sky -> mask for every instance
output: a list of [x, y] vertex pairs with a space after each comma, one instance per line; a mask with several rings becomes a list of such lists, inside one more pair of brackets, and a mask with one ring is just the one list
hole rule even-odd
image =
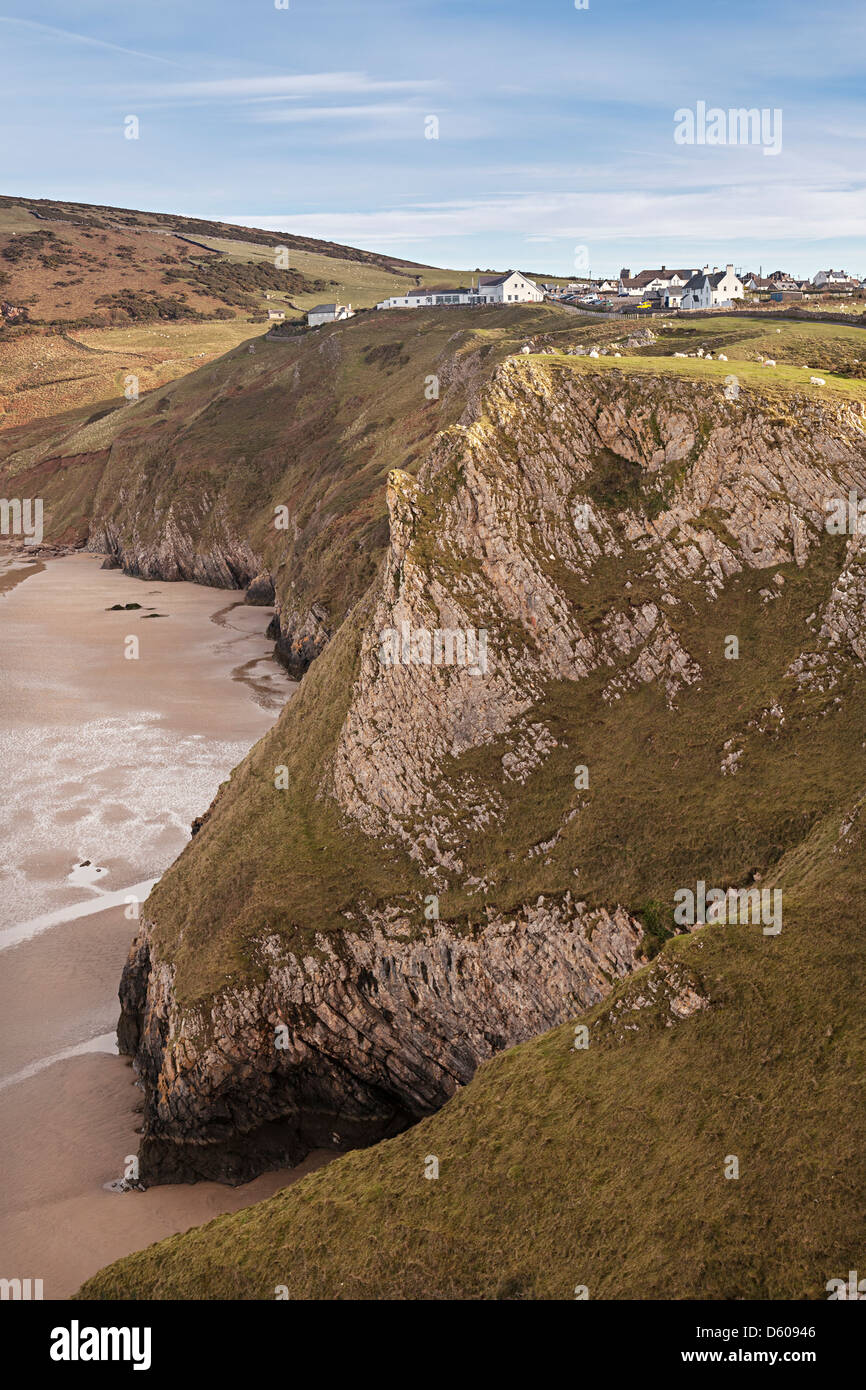
[[[805, 276], [832, 266], [866, 277], [866, 5], [865, 0], [702, 0], [365, 0], [150, 0], [132, 5], [103, 0], [0, 0], [0, 192], [214, 218], [318, 237], [448, 268], [616, 275], [622, 267], [726, 265]], [[764, 113], [764, 126], [744, 140], [727, 113], [742, 107]]]

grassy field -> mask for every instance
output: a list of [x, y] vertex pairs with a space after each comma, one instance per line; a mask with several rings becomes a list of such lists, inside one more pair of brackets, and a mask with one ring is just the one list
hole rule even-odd
[[762, 355], [788, 364], [817, 369], [836, 370], [843, 374], [861, 376], [866, 357], [866, 330], [862, 327], [792, 320], [782, 322], [766, 318], [728, 314], [698, 319], [656, 320], [650, 326], [658, 334], [657, 342], [640, 354], [655, 356], [676, 351], [694, 352], [701, 347], [714, 353], [723, 352], [732, 360], [755, 361]]
[[810, 377], [821, 372], [777, 360], [777, 367], [769, 368], [731, 351], [728, 361], [629, 356], [589, 358], [558, 355], [556, 361], [564, 367], [577, 371], [618, 370], [632, 374], [651, 376], [677, 376], [687, 380], [697, 380], [717, 383], [721, 392], [732, 383], [750, 387], [765, 396], [789, 400], [800, 393], [815, 398], [834, 394], [848, 400], [866, 402], [866, 378], [859, 380], [832, 373], [825, 369], [825, 387], [810, 384]]

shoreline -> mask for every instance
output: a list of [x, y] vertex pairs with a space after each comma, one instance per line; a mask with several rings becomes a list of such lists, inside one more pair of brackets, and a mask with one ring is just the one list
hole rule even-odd
[[[270, 610], [243, 604], [241, 595], [184, 581], [147, 581], [100, 568], [104, 557], [85, 552], [35, 559], [0, 551], [1, 743], [6, 793], [0, 816], [0, 953], [0, 1091], [0, 1166], [6, 1178], [0, 1198], [4, 1277], [42, 1277], [46, 1298], [66, 1297], [101, 1266], [144, 1245], [266, 1197], [334, 1156], [332, 1150], [312, 1155], [300, 1168], [269, 1173], [239, 1189], [210, 1183], [118, 1192], [109, 1188], [124, 1175], [137, 1150], [141, 1097], [129, 1060], [116, 1054], [119, 980], [146, 893], [190, 840], [192, 820], [206, 811], [222, 780], [271, 725], [294, 688], [265, 635]], [[132, 636], [139, 646], [135, 661], [123, 656]]]

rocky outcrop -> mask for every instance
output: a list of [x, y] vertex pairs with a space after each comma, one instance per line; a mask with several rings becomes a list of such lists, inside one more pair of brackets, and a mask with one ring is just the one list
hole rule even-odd
[[171, 967], [158, 959], [147, 923], [133, 945], [121, 985], [122, 1014], [118, 1034], [120, 1050], [132, 1055], [146, 1095], [140, 1174], [145, 1183], [212, 1178], [239, 1184], [270, 1166], [296, 1163], [313, 1147], [364, 1145], [386, 1137], [440, 1107], [488, 1056], [542, 1032], [602, 999], [613, 983], [642, 963], [642, 926], [622, 909], [589, 911], [568, 893], [555, 900], [541, 900], [509, 920], [493, 912], [482, 927], [468, 928], [435, 920], [422, 922], [400, 910], [360, 916], [338, 940], [321, 934], [312, 953], [299, 960], [277, 937], [263, 937], [256, 953], [265, 983], [221, 994], [208, 1011], [181, 1012], [173, 1000]]
[[267, 630], [267, 635], [276, 642], [275, 654], [291, 675], [297, 679], [306, 671], [313, 660], [321, 653], [333, 633], [325, 606], [319, 603], [314, 603], [304, 612], [293, 606], [279, 606]]
[[[524, 719], [549, 680], [582, 680], [595, 671], [610, 671], [601, 695], [609, 703], [650, 682], [662, 685], [670, 705], [703, 675], [696, 655], [685, 648], [675, 615], [689, 589], [713, 601], [733, 575], [791, 563], [801, 568], [824, 534], [825, 497], [864, 479], [866, 435], [861, 407], [809, 410], [785, 423], [770, 421], [759, 403], [664, 379], [639, 385], [611, 371], [602, 377], [515, 358], [500, 369], [485, 399], [482, 418], [443, 435], [417, 480], [395, 469], [387, 486], [392, 537], [377, 606], [362, 648], [360, 669], [334, 762], [333, 785], [339, 804], [371, 835], [397, 835], [431, 870], [456, 871], [467, 822], [477, 827], [497, 820], [497, 786], [443, 777], [442, 768], [472, 747], [507, 741], [502, 771], [520, 766], [522, 778], [544, 762], [555, 742], [540, 726], [530, 736]], [[485, 635], [485, 670], [429, 657], [421, 638], [440, 631]], [[588, 624], [573, 597], [575, 579], [599, 592], [613, 559], [619, 584], [609, 585], [600, 616]], [[382, 634], [408, 634], [394, 660], [382, 653]], [[839, 584], [846, 593], [856, 593], [843, 575]]]

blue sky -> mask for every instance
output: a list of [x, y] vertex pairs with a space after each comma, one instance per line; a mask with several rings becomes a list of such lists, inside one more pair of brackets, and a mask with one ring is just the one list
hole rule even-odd
[[[866, 5], [863, 0], [703, 0], [591, 0], [579, 11], [572, 0], [287, 0], [185, 0], [0, 2], [2, 191], [225, 219], [297, 232], [456, 268], [511, 267], [568, 274], [576, 262], [602, 275], [645, 265], [724, 264], [808, 274], [832, 264], [866, 276]], [[781, 111], [781, 150], [767, 156], [760, 144], [676, 144], [674, 113], [700, 103], [725, 111], [738, 106]], [[124, 120], [138, 116], [139, 139], [124, 138]], [[438, 121], [438, 139], [425, 138], [432, 116]]]

